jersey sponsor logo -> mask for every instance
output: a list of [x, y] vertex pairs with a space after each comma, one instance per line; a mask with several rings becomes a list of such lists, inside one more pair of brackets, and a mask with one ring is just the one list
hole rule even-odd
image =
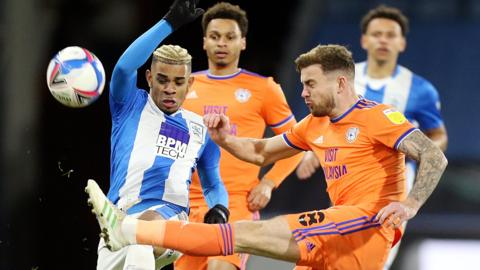
[[322, 135], [320, 136], [316, 139], [314, 141], [315, 144], [323, 144], [324, 140], [324, 136]]
[[248, 89], [240, 88], [236, 90], [234, 94], [238, 102], [243, 103], [247, 102], [249, 100], [251, 96], [251, 93]]
[[328, 148], [327, 150], [326, 148], [324, 155], [325, 153], [325, 159], [324, 157], [325, 162], [332, 162], [336, 161], [336, 156], [339, 149], [337, 148]]
[[325, 166], [323, 168], [326, 180], [334, 180], [338, 179], [342, 177], [348, 173], [347, 168], [345, 164], [341, 165], [327, 166]]
[[301, 214], [298, 218], [298, 221], [301, 225], [306, 226], [310, 226], [317, 223], [321, 223], [325, 218], [325, 214], [320, 211], [312, 211], [314, 212], [305, 213]]
[[163, 156], [169, 158], [176, 159], [174, 160], [184, 158], [187, 150], [187, 144], [173, 138], [169, 137], [159, 134], [156, 145], [157, 149], [157, 155]]
[[353, 143], [357, 138], [359, 134], [359, 128], [357, 127], [350, 127], [347, 131], [345, 136], [348, 143]]
[[[227, 115], [228, 106], [224, 105], [204, 105], [203, 110], [204, 108], [204, 115], [207, 114], [222, 114]], [[230, 122], [231, 129], [230, 130], [230, 134], [236, 136], [237, 134], [237, 124]]]
[[163, 122], [161, 126], [159, 135], [158, 135], [156, 143], [157, 151], [157, 155], [176, 160], [179, 159], [184, 158], [186, 154], [190, 137], [190, 134], [180, 128], [166, 122]]
[[389, 120], [393, 123], [398, 125], [403, 124], [406, 120], [405, 116], [400, 112], [395, 109], [391, 108], [383, 111], [383, 112]]
[[215, 114], [213, 113], [220, 114], [224, 114], [226, 115], [228, 108], [228, 106], [224, 105], [206, 105], [202, 108], [204, 108], [204, 115], [207, 114]]
[[[341, 164], [343, 165], [325, 165], [323, 168], [324, 173], [326, 181], [327, 180], [338, 179], [348, 173], [347, 168], [345, 164]], [[326, 149], [324, 155], [325, 153], [324, 159], [325, 163], [331, 162], [335, 162], [337, 157], [337, 153], [339, 152], [339, 148], [329, 148], [327, 149]]]

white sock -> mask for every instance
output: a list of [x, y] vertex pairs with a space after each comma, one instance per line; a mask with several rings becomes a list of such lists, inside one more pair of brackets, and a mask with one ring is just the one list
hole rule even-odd
[[121, 225], [121, 230], [123, 235], [127, 241], [131, 244], [137, 244], [136, 239], [136, 233], [138, 220], [136, 218], [132, 217], [126, 216], [122, 222]]

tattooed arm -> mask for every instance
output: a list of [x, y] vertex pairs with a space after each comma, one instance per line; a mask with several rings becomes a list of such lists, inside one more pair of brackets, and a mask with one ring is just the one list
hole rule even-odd
[[410, 158], [416, 160], [419, 164], [415, 182], [413, 187], [407, 198], [402, 202], [394, 202], [381, 209], [377, 216], [380, 223], [386, 222], [386, 226], [400, 227], [403, 222], [414, 217], [419, 209], [425, 202], [431, 194], [437, 185], [447, 165], [447, 160], [440, 148], [437, 146], [420, 131], [416, 130], [404, 138], [398, 147], [398, 151], [405, 153]]

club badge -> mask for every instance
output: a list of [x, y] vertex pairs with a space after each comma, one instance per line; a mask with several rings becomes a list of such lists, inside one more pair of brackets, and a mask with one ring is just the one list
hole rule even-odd
[[351, 127], [347, 130], [346, 135], [346, 139], [348, 143], [352, 143], [357, 139], [359, 132], [359, 128], [357, 127]]
[[247, 102], [249, 100], [251, 96], [251, 93], [248, 89], [240, 88], [236, 90], [234, 94], [238, 102], [243, 103]]

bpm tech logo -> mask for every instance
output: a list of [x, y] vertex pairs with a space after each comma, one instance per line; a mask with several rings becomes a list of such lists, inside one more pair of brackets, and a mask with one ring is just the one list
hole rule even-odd
[[163, 122], [161, 126], [160, 131], [156, 143], [157, 151], [157, 155], [158, 155], [176, 160], [179, 159], [184, 158], [186, 154], [190, 137], [189, 133], [182, 129], [166, 122]]

